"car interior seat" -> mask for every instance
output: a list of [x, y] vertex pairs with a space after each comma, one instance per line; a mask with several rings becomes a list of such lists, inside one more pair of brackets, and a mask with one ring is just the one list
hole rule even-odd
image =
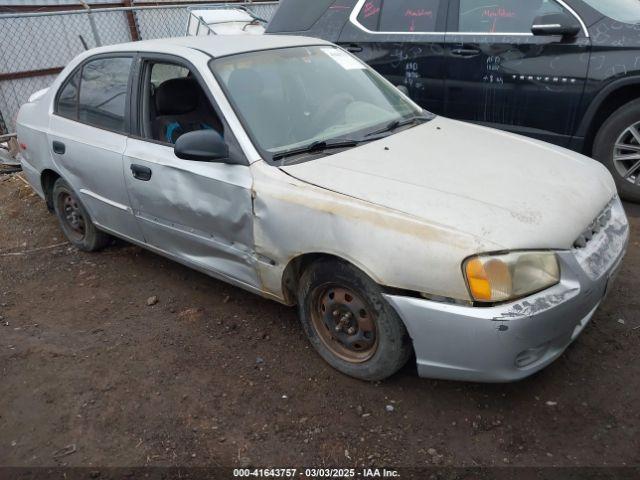
[[175, 78], [164, 81], [155, 89], [152, 125], [152, 134], [154, 139], [173, 144], [182, 134], [193, 131], [207, 129], [213, 129], [222, 134], [223, 130], [222, 125], [218, 117], [211, 107], [204, 93], [195, 79], [187, 77], [185, 78]]

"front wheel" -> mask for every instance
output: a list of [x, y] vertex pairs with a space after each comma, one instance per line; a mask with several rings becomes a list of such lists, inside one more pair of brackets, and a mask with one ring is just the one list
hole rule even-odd
[[391, 376], [405, 364], [411, 353], [411, 342], [403, 323], [396, 312], [383, 298], [381, 288], [361, 271], [346, 262], [321, 260], [307, 268], [300, 279], [298, 295], [299, 313], [305, 332], [311, 343], [325, 361], [344, 374], [364, 380], [380, 380]]
[[110, 239], [109, 235], [97, 229], [87, 212], [75, 193], [67, 183], [60, 177], [55, 183], [53, 188], [52, 195], [54, 210], [64, 234], [71, 243], [82, 251], [94, 251], [102, 249], [109, 243]]
[[640, 100], [635, 100], [617, 110], [604, 122], [595, 139], [593, 151], [594, 157], [601, 162], [609, 169], [613, 176], [620, 194], [624, 199], [640, 203]]

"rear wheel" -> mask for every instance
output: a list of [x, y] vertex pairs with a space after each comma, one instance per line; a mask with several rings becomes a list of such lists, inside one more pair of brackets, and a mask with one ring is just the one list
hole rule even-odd
[[612, 173], [621, 196], [629, 201], [640, 202], [640, 100], [636, 100], [622, 107], [613, 113], [605, 122], [600, 129], [595, 139], [593, 152], [595, 158], [603, 163]]
[[95, 251], [104, 248], [110, 241], [109, 235], [97, 229], [75, 193], [67, 183], [60, 177], [55, 183], [53, 188], [52, 195], [54, 210], [59, 221], [64, 234], [71, 243], [78, 248], [84, 251]]
[[311, 265], [302, 275], [299, 285], [298, 298], [300, 318], [308, 338], [320, 355], [333, 367], [350, 376], [365, 380], [380, 380], [390, 376], [405, 364], [411, 353], [411, 343], [403, 323], [395, 311], [384, 299], [380, 287], [358, 269], [344, 262], [322, 260]]

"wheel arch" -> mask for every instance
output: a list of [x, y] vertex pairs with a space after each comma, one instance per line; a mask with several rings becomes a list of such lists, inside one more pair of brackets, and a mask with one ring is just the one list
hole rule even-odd
[[598, 132], [604, 123], [614, 112], [627, 103], [640, 98], [640, 75], [617, 80], [612, 82], [599, 92], [591, 102], [585, 114], [576, 135], [584, 138], [583, 153], [591, 156], [593, 152], [593, 144]]
[[295, 256], [289, 260], [283, 271], [282, 278], [282, 290], [284, 298], [286, 304], [291, 305], [297, 304], [297, 293], [299, 280], [303, 272], [313, 263], [319, 260], [333, 260], [349, 264], [361, 271], [375, 282], [380, 285], [379, 280], [369, 270], [365, 268], [356, 261], [332, 253], [322, 252], [307, 252]]
[[42, 171], [40, 175], [41, 186], [43, 192], [47, 207], [51, 211], [53, 211], [53, 200], [52, 196], [53, 190], [54, 185], [58, 178], [61, 178], [61, 175], [55, 171], [51, 169], [47, 168]]

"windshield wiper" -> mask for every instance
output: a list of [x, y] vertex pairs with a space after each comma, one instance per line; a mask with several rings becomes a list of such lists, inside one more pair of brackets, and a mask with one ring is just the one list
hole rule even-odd
[[287, 157], [300, 154], [319, 152], [331, 149], [345, 148], [357, 146], [359, 142], [355, 140], [329, 140], [315, 141], [305, 146], [290, 149], [275, 153], [272, 158], [274, 160], [278, 160]]
[[423, 115], [417, 115], [404, 119], [397, 119], [390, 122], [384, 127], [378, 130], [369, 133], [364, 137], [368, 137], [388, 132], [392, 132], [397, 129], [403, 126], [408, 125], [417, 121], [428, 121], [433, 119], [433, 117], [422, 114]]

